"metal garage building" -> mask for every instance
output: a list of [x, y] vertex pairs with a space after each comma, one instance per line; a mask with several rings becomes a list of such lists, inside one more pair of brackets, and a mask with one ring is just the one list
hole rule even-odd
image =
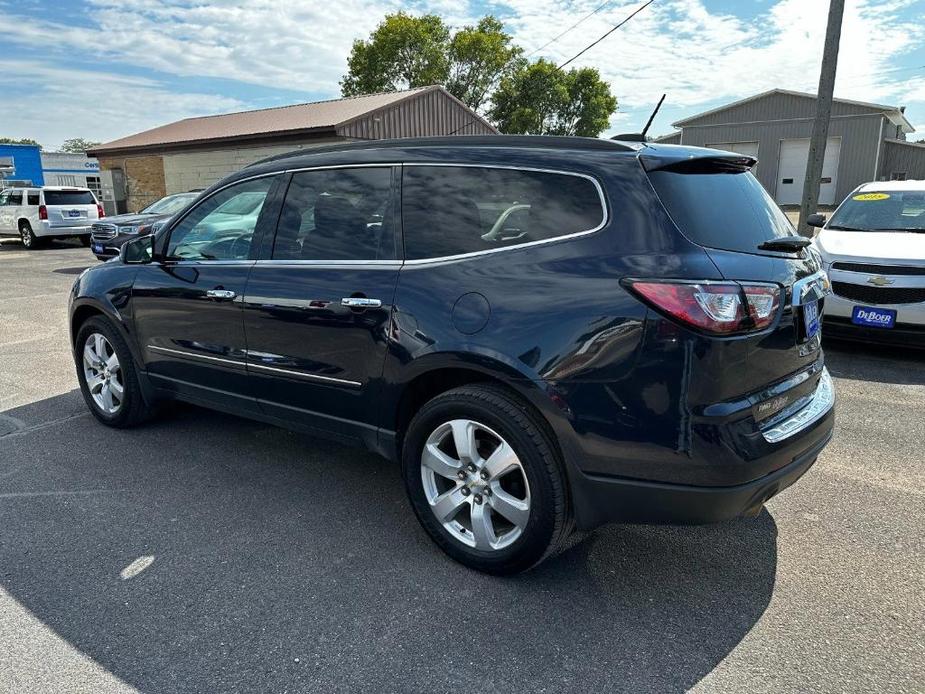
[[[754, 173], [780, 205], [800, 205], [813, 120], [816, 109], [816, 98], [814, 94], [775, 89], [684, 119], [673, 124], [679, 131], [657, 139], [657, 142], [713, 147], [755, 156], [760, 160]], [[860, 183], [876, 180], [925, 178], [925, 147], [906, 142], [906, 136], [915, 130], [904, 116], [904, 108], [842, 99], [834, 99], [820, 190], [820, 205], [836, 205]]]
[[102, 173], [104, 203], [120, 211], [136, 211], [166, 194], [204, 188], [251, 163], [266, 157], [298, 149], [341, 141], [460, 134], [497, 134], [496, 129], [440, 86], [428, 86], [406, 91], [376, 94], [260, 110], [186, 119], [100, 145], [87, 153], [99, 159]]

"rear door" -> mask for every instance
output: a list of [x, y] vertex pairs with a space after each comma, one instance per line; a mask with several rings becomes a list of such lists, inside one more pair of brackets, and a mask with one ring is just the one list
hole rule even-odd
[[50, 227], [75, 227], [88, 226], [98, 218], [97, 202], [90, 190], [75, 188], [73, 189], [47, 189], [43, 191], [44, 202], [48, 217], [48, 223]]
[[400, 264], [397, 208], [398, 176], [396, 167], [384, 165], [293, 172], [281, 211], [275, 242], [255, 264], [247, 288], [244, 307], [248, 368], [256, 396], [265, 414], [355, 439], [374, 435], [377, 424], [375, 405], [388, 343], [388, 329]]
[[765, 387], [813, 365], [821, 355], [820, 329], [821, 303], [825, 293], [826, 279], [816, 258], [807, 250], [791, 253], [758, 249], [764, 241], [797, 234], [791, 223], [749, 170], [750, 161], [708, 156], [702, 159], [649, 166], [649, 177], [673, 221], [688, 239], [703, 247], [724, 277], [729, 280], [775, 284], [781, 288], [781, 314], [775, 328], [734, 342], [745, 365], [737, 380], [738, 387], [743, 394]]
[[[257, 407], [249, 386], [246, 369], [246, 347], [242, 311], [244, 294], [261, 236], [275, 221], [278, 210], [272, 202], [277, 176], [266, 176], [236, 183], [218, 190], [189, 210], [169, 231], [162, 259], [147, 265], [140, 265], [133, 287], [132, 298], [136, 336], [143, 351], [148, 373], [156, 386], [206, 404], [247, 411], [256, 411]], [[239, 210], [239, 215], [229, 214], [228, 209]]]

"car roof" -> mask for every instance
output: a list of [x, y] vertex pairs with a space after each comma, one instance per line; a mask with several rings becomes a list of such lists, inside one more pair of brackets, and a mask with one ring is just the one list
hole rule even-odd
[[885, 181], [864, 183], [858, 188], [858, 192], [881, 191], [925, 191], [925, 180], [907, 180], [903, 181]]
[[88, 188], [84, 187], [70, 186], [43, 186], [39, 189], [50, 191], [66, 191], [93, 192]]

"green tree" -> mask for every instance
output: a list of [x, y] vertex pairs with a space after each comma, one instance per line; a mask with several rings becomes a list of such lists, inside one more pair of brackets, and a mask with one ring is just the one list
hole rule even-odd
[[71, 153], [84, 153], [88, 150], [100, 144], [100, 142], [86, 140], [82, 138], [65, 139], [59, 150], [60, 152]]
[[439, 16], [429, 15], [414, 17], [401, 12], [387, 16], [372, 33], [368, 41], [355, 40], [348, 61], [348, 72], [341, 81], [342, 95], [348, 96], [387, 91], [393, 91], [435, 84], [445, 83], [449, 75], [448, 47], [449, 43], [449, 31]]
[[492, 99], [493, 105], [488, 115], [502, 132], [513, 134], [568, 135], [595, 137], [608, 127], [610, 117], [617, 107], [617, 99], [611, 94], [609, 85], [601, 79], [599, 72], [593, 68], [580, 68], [563, 71], [547, 60], [541, 59], [502, 79]]
[[33, 139], [27, 138], [18, 138], [0, 137], [0, 144], [13, 144], [30, 145], [34, 145], [38, 146], [41, 151], [42, 145]]
[[502, 23], [492, 15], [481, 18], [476, 26], [467, 26], [458, 31], [451, 39], [449, 47], [450, 68], [446, 87], [448, 91], [474, 110], [479, 111], [486, 103], [501, 79], [524, 67], [526, 63], [522, 56], [523, 50], [512, 43], [512, 36], [506, 33]]
[[513, 44], [512, 36], [504, 31], [503, 23], [491, 16], [484, 17], [474, 26], [465, 26], [453, 35], [440, 17], [435, 15], [413, 16], [400, 12], [386, 16], [367, 40], [355, 40], [348, 61], [348, 71], [341, 82], [342, 95], [347, 96], [386, 91], [393, 91], [443, 83], [449, 92], [475, 110], [483, 108], [501, 79], [524, 65], [521, 48]]

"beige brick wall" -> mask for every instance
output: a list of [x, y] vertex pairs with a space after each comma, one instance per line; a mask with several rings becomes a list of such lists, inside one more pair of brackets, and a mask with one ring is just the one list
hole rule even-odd
[[128, 212], [136, 212], [162, 197], [166, 194], [163, 157], [156, 155], [145, 155], [143, 156], [109, 157], [100, 157], [100, 166], [102, 170], [122, 169], [125, 175], [126, 185], [126, 204]]
[[239, 170], [252, 163], [264, 158], [296, 150], [345, 140], [339, 137], [321, 140], [316, 139], [307, 144], [291, 144], [275, 146], [240, 147], [226, 147], [214, 150], [166, 154], [162, 157], [166, 192], [170, 194], [208, 187], [226, 176]]

